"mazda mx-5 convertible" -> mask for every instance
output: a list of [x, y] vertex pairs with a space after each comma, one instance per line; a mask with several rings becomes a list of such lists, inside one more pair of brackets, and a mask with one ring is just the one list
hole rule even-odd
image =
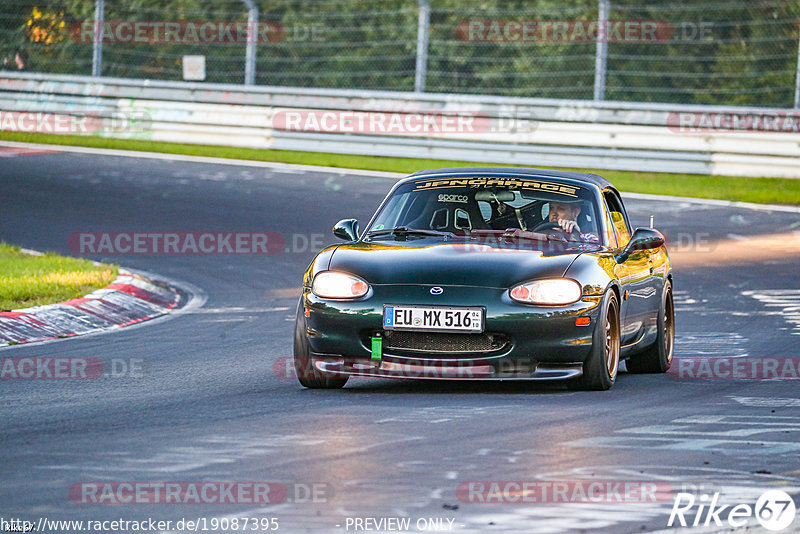
[[301, 385], [311, 388], [342, 388], [350, 376], [463, 380], [562, 380], [569, 388], [604, 390], [615, 384], [621, 359], [632, 373], [665, 373], [672, 360], [674, 332], [672, 273], [663, 235], [652, 228], [631, 228], [621, 197], [613, 185], [600, 176], [571, 172], [510, 168], [453, 168], [417, 172], [394, 185], [362, 233], [355, 219], [341, 220], [332, 231], [347, 242], [322, 249], [305, 272], [294, 337], [294, 365]]

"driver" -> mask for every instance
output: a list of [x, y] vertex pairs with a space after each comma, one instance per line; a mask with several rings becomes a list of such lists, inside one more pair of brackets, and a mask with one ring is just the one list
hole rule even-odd
[[580, 232], [581, 229], [576, 221], [581, 212], [581, 202], [569, 202], [549, 201], [549, 208], [548, 221], [557, 223], [562, 230], [566, 232]]

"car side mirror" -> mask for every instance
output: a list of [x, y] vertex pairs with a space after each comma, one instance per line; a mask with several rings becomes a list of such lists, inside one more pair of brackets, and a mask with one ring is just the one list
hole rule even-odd
[[620, 254], [616, 257], [618, 263], [627, 260], [631, 255], [637, 251], [648, 250], [658, 248], [664, 245], [665, 241], [664, 235], [660, 232], [651, 228], [637, 228], [627, 245]]
[[358, 239], [358, 223], [357, 219], [343, 219], [336, 223], [333, 228], [333, 235], [343, 240], [354, 241]]

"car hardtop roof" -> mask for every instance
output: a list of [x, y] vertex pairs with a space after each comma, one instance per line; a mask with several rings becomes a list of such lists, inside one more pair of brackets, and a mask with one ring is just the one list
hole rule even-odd
[[595, 185], [601, 190], [608, 188], [617, 190], [606, 178], [595, 174], [556, 170], [510, 167], [457, 167], [455, 168], [443, 168], [418, 171], [400, 181], [402, 182], [415, 180], [425, 176], [440, 175], [449, 175], [453, 176], [483, 174], [509, 174], [519, 176], [524, 176], [552, 178], [562, 178]]

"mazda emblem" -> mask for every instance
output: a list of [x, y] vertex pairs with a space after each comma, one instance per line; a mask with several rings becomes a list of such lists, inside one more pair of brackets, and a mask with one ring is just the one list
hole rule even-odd
[[430, 293], [433, 295], [439, 295], [443, 293], [443, 288], [437, 286], [430, 288]]

